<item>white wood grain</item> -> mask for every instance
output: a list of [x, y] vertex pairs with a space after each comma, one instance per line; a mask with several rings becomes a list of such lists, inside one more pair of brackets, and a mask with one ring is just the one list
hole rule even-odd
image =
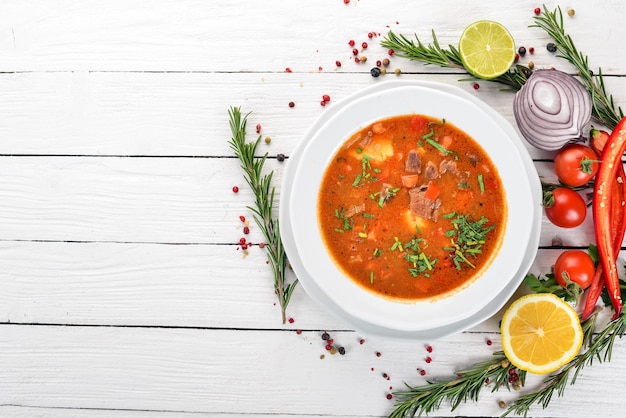
[[[409, 35], [415, 33], [429, 40], [431, 29], [436, 29], [441, 45], [456, 44], [465, 26], [478, 19], [494, 19], [506, 25], [519, 45], [535, 46], [537, 53], [531, 58], [538, 66], [551, 65], [551, 56], [543, 49], [548, 40], [541, 30], [531, 28], [534, 3], [507, 1], [496, 7], [490, 2], [455, 1], [444, 4], [422, 2], [418, 5], [397, 0], [383, 2], [354, 0], [348, 5], [336, 0], [326, 0], [319, 2], [280, 0], [269, 3], [252, 1], [230, 2], [225, 0], [206, 2], [196, 0], [178, 1], [117, 0], [109, 2], [61, 0], [50, 2], [40, 0], [27, 3], [14, 0], [3, 2], [0, 35], [3, 58], [0, 71], [283, 71], [287, 67], [299, 72], [335, 70], [335, 60], [343, 61], [341, 72], [367, 72], [371, 66], [351, 63], [352, 55], [347, 40], [369, 41], [368, 64], [386, 52], [372, 47], [375, 42], [366, 38], [369, 32], [385, 34], [388, 29]], [[623, 2], [613, 0], [596, 3], [574, 0], [561, 7], [576, 9], [575, 18], [565, 16], [568, 30], [575, 34], [578, 47], [592, 56], [591, 65], [602, 65], [608, 73], [626, 74], [626, 66], [617, 51], [621, 49]], [[402, 63], [401, 68], [438, 73], [437, 67]], [[599, 15], [604, 31], [598, 31]]]
[[[84, 327], [21, 327], [0, 325], [0, 364], [3, 374], [0, 384], [0, 404], [16, 407], [42, 407], [137, 410], [140, 417], [146, 411], [245, 414], [384, 416], [391, 411], [394, 402], [385, 398], [390, 391], [401, 389], [403, 382], [414, 384], [424, 383], [426, 378], [445, 378], [474, 361], [488, 358], [499, 345], [497, 334], [463, 334], [451, 341], [432, 342], [431, 364], [424, 360], [428, 354], [423, 343], [397, 344], [367, 339], [361, 346], [358, 334], [335, 331], [331, 336], [348, 350], [344, 356], [327, 354], [319, 332], [243, 331], [236, 333], [220, 330]], [[577, 410], [588, 410], [589, 398], [604, 402], [621, 393], [618, 385], [605, 386], [607, 373], [618, 375], [624, 371], [625, 342], [618, 340], [613, 363], [587, 369], [579, 379], [586, 381], [567, 388], [565, 399], [555, 398], [550, 410], [532, 409], [532, 415], [538, 417], [572, 417]], [[504, 392], [491, 394], [488, 387], [477, 403], [464, 405], [452, 413], [444, 406], [436, 416], [496, 416], [502, 412], [496, 402], [513, 399], [514, 394]], [[605, 416], [619, 416], [622, 405], [611, 402], [604, 405]], [[531, 376], [527, 388], [533, 389], [541, 380]], [[426, 377], [419, 376], [417, 368], [426, 370]], [[492, 347], [484, 342], [492, 338]]]

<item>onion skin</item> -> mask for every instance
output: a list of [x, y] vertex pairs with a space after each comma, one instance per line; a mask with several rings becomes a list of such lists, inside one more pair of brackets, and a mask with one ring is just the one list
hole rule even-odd
[[537, 148], [548, 151], [556, 151], [568, 143], [579, 141], [583, 135], [583, 130], [590, 120], [592, 111], [592, 98], [587, 89], [574, 77], [566, 73], [556, 70], [535, 70], [516, 94], [514, 100], [514, 114], [519, 130], [524, 138], [532, 145]]

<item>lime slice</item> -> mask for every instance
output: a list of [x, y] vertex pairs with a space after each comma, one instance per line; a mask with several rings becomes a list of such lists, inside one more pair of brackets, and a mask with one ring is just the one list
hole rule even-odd
[[509, 70], [515, 59], [515, 44], [513, 38], [505, 27], [499, 23], [492, 21], [482, 20], [473, 23], [466, 28], [462, 34], [459, 43], [459, 51], [461, 59], [467, 71], [478, 78], [487, 79], [493, 79], [503, 74]]

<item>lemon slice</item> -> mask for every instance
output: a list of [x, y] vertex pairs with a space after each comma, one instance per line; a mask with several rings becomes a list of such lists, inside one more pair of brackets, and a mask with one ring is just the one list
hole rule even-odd
[[459, 51], [461, 59], [466, 70], [474, 76], [485, 79], [493, 79], [503, 74], [509, 70], [515, 59], [515, 44], [513, 38], [505, 27], [499, 23], [492, 21], [482, 20], [470, 24], [464, 31], [461, 36], [459, 43]]
[[571, 306], [560, 298], [552, 294], [541, 293], [526, 295], [517, 300], [506, 310], [501, 323], [502, 343], [504, 352], [510, 362], [519, 369], [538, 374], [548, 373], [556, 370], [571, 360], [580, 350], [583, 339], [583, 333], [577, 313]]

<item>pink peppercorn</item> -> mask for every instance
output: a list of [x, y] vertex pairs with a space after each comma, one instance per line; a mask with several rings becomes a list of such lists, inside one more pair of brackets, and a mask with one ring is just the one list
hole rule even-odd
[[341, 67], [342, 64], [341, 63], [338, 59], [335, 63], [335, 64], [337, 67]]
[[355, 41], [354, 40], [350, 40], [348, 43], [349, 47], [350, 45], [351, 47], [355, 45]]
[[232, 190], [234, 193], [238, 193], [239, 191], [239, 190], [238, 186], [233, 186]]

